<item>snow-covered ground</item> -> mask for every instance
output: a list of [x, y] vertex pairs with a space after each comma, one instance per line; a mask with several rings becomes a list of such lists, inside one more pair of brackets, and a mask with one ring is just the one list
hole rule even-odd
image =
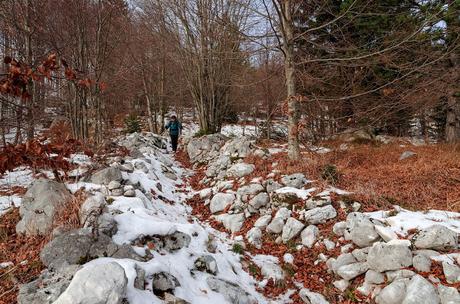
[[[211, 256], [215, 259], [218, 271], [216, 277], [237, 284], [259, 303], [290, 303], [289, 297], [294, 291], [288, 290], [276, 300], [269, 300], [257, 291], [257, 287], [264, 287], [266, 280], [259, 282], [243, 269], [240, 255], [232, 251], [235, 241], [229, 234], [220, 232], [191, 216], [191, 208], [185, 202], [196, 193], [187, 182], [187, 177], [194, 173], [183, 168], [174, 159], [172, 155], [153, 147], [142, 147], [143, 156], [139, 158], [127, 158], [124, 163], [131, 163], [135, 169], [131, 172], [123, 171], [123, 179], [133, 184], [138, 183], [145, 191], [135, 190], [135, 197], [116, 196], [110, 197], [109, 211], [113, 214], [118, 225], [117, 233], [112, 237], [116, 244], [130, 244], [139, 255], [145, 256], [148, 249], [153, 256], [147, 262], [140, 262], [128, 259], [98, 258], [87, 263], [84, 267], [97, 264], [103, 264], [115, 261], [123, 267], [128, 279], [127, 297], [130, 303], [142, 304], [163, 303], [161, 299], [149, 290], [143, 290], [133, 287], [137, 274], [136, 267], [143, 268], [147, 278], [158, 272], [167, 272], [174, 276], [181, 283], [174, 291], [174, 295], [191, 303], [227, 303], [223, 295], [211, 290], [206, 280], [211, 274], [194, 270], [194, 261], [201, 256]], [[393, 231], [402, 236], [406, 235], [409, 230], [426, 228], [435, 224], [441, 224], [460, 234], [460, 213], [442, 211], [414, 212], [402, 209], [394, 215], [388, 211], [372, 212], [367, 215], [383, 222]], [[143, 236], [160, 235], [169, 235], [178, 231], [191, 236], [191, 241], [189, 245], [175, 252], [165, 254], [151, 249], [146, 245], [142, 247], [134, 245], [134, 241]], [[35, 180], [30, 168], [20, 167], [0, 177], [0, 190], [15, 186], [28, 187]], [[78, 181], [66, 185], [72, 193], [83, 187], [89, 192], [108, 192], [105, 186]], [[0, 214], [13, 206], [19, 206], [21, 202], [20, 194], [0, 196]], [[83, 172], [92, 164], [92, 159], [82, 154], [75, 154], [68, 159], [79, 167], [76, 173]], [[317, 188], [302, 189], [284, 187], [275, 191], [279, 193], [294, 193], [302, 199], [308, 199]], [[278, 258], [270, 255], [254, 255], [251, 260], [260, 267], [264, 265], [281, 263]], [[345, 190], [329, 187], [317, 196], [328, 197], [332, 192], [341, 195], [350, 194]], [[241, 136], [241, 129], [229, 126], [222, 131]], [[284, 150], [284, 145], [269, 149], [270, 153], [276, 153]], [[216, 251], [210, 252], [207, 245], [212, 238]], [[284, 259], [289, 263], [293, 256], [286, 255]], [[324, 153], [325, 149], [319, 148], [317, 153]], [[192, 135], [193, 127], [186, 129]]]

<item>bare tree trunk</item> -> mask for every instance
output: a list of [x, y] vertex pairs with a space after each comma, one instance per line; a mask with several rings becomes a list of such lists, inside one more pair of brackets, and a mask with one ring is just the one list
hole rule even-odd
[[296, 87], [296, 71], [294, 59], [294, 38], [292, 12], [292, 4], [290, 0], [277, 0], [279, 4], [273, 3], [278, 6], [277, 12], [278, 11], [281, 27], [282, 36], [283, 36], [282, 48], [284, 55], [284, 63], [288, 103], [288, 157], [292, 160], [298, 160], [300, 156], [300, 152], [298, 134], [298, 124], [299, 120], [298, 111], [298, 105]]
[[451, 69], [451, 79], [452, 83], [451, 88], [448, 92], [447, 101], [447, 112], [445, 133], [446, 141], [450, 143], [456, 142], [460, 142], [460, 91], [456, 90], [458, 84], [460, 80], [460, 72], [458, 68], [458, 57], [455, 53], [452, 54], [450, 59]]

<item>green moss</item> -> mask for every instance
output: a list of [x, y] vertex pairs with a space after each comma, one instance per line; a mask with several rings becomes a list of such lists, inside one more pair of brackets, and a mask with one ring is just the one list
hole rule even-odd
[[234, 245], [233, 243], [232, 251], [238, 254], [242, 254], [244, 253], [244, 249], [242, 245], [237, 243], [235, 243]]

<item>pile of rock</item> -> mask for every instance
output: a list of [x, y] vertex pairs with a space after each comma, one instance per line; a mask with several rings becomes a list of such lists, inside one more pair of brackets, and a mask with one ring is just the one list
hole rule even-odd
[[[376, 220], [366, 214], [358, 212], [361, 204], [354, 203], [349, 206], [342, 202], [341, 208], [348, 213], [346, 221], [334, 223], [333, 230], [337, 243], [321, 236], [317, 225], [337, 218], [337, 212], [327, 194], [319, 197], [311, 197], [306, 186], [310, 183], [302, 173], [283, 176], [277, 181], [269, 176], [255, 180], [247, 185], [242, 177], [252, 173], [255, 168], [250, 164], [245, 164], [242, 159], [250, 154], [257, 154], [261, 157], [267, 157], [263, 150], [258, 150], [248, 138], [238, 138], [221, 145], [220, 151], [216, 144], [207, 155], [208, 150], [202, 149], [200, 161], [208, 161], [206, 176], [201, 182], [208, 187], [199, 192], [216, 220], [221, 222], [226, 229], [233, 233], [238, 232], [243, 226], [246, 219], [256, 214], [258, 218], [251, 229], [245, 235], [246, 242], [257, 248], [262, 248], [262, 241], [264, 234], [268, 233], [276, 236], [276, 243], [287, 243], [293, 241], [297, 248], [324, 245], [327, 251], [319, 255], [316, 263], [326, 263], [328, 270], [338, 278], [333, 285], [343, 293], [352, 285], [352, 281], [359, 276], [364, 276], [364, 282], [356, 290], [364, 296], [371, 297], [377, 304], [422, 303], [460, 303], [460, 296], [456, 288], [445, 286], [434, 276], [426, 277], [431, 270], [433, 261], [445, 251], [458, 250], [458, 234], [443, 225], [434, 225], [404, 239], [397, 235], [385, 222]], [[441, 262], [446, 282], [454, 284], [460, 282], [460, 255], [457, 262], [454, 258]], [[283, 270], [275, 263], [264, 263], [260, 264], [263, 277], [279, 280], [283, 278]], [[301, 298], [307, 303], [328, 303], [322, 298], [316, 301], [309, 298], [310, 290], [302, 290]], [[339, 257], [329, 257], [327, 253], [343, 243]], [[204, 137], [199, 139], [202, 146], [211, 146], [202, 144], [209, 139]], [[193, 139], [188, 146], [194, 147]]]
[[[349, 213], [346, 222], [337, 222], [333, 232], [352, 242], [356, 249], [345, 250], [339, 257], [328, 259], [326, 263], [330, 270], [342, 279], [334, 282], [334, 286], [340, 290], [344, 291], [350, 286], [350, 281], [365, 273], [364, 283], [356, 289], [365, 296], [370, 296], [379, 304], [404, 303], [460, 303], [460, 295], [456, 289], [444, 286], [440, 283], [439, 279], [431, 275], [428, 280], [421, 275], [430, 272], [432, 265], [432, 259], [436, 260], [436, 256], [440, 256], [440, 251], [458, 249], [458, 234], [442, 225], [433, 225], [411, 236], [407, 239], [401, 239], [390, 229], [381, 222], [374, 220], [362, 213]], [[449, 262], [443, 261], [444, 275], [448, 283], [460, 283], [460, 269], [453, 260]]]

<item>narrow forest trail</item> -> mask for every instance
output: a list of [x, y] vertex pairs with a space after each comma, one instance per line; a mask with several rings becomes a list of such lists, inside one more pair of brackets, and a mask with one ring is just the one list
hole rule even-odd
[[[375, 209], [371, 212], [358, 202], [347, 199], [350, 193], [322, 182], [307, 179], [304, 173], [284, 174], [270, 153], [283, 148], [258, 148], [250, 137], [229, 138], [220, 134], [185, 139], [182, 150], [175, 155], [166, 153], [164, 139], [151, 133], [135, 133], [119, 137], [116, 142], [130, 153], [107, 154], [102, 157], [89, 157], [81, 153], [72, 154], [68, 159], [74, 166], [65, 185], [53, 179], [53, 175], [43, 169], [41, 175], [50, 179], [38, 178], [28, 167], [19, 167], [0, 178], [0, 185], [28, 188], [26, 194], [1, 195], [2, 202], [9, 201], [20, 207], [21, 220], [15, 223], [17, 231], [48, 243], [40, 248], [39, 258], [30, 262], [45, 268], [36, 280], [21, 286], [18, 293], [18, 302], [22, 304], [119, 303], [145, 304], [150, 303], [280, 303], [351, 303], [358, 299], [365, 303], [387, 303], [397, 293], [408, 303], [446, 303], [458, 301], [460, 253], [458, 249], [458, 234], [460, 230], [460, 213], [432, 210], [427, 212], [409, 211], [397, 206], [384, 210]], [[64, 205], [69, 218], [78, 218], [72, 227], [57, 225], [53, 217], [62, 218], [59, 212], [48, 209], [55, 202], [62, 204], [62, 196], [79, 205]], [[0, 259], [0, 275], [15, 271], [18, 266], [29, 261]], [[51, 236], [36, 236], [39, 230], [51, 229]]]

